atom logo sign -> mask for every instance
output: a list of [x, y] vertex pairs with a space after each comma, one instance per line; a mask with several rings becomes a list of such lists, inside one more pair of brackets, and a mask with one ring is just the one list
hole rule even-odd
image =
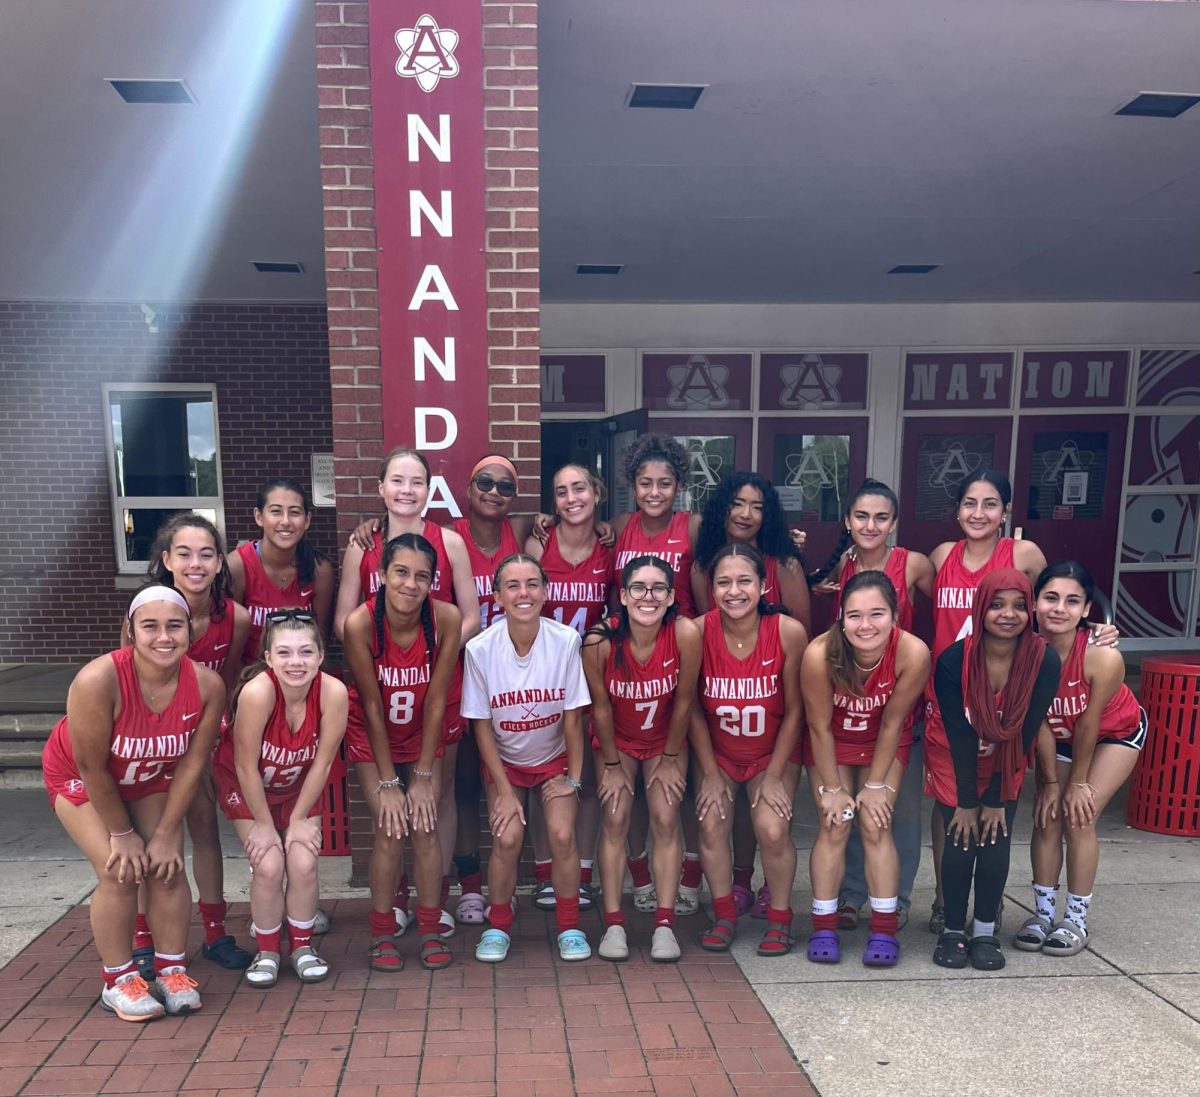
[[432, 16], [425, 14], [417, 18], [415, 27], [399, 29], [395, 34], [395, 43], [400, 52], [395, 68], [397, 75], [404, 78], [413, 78], [425, 93], [433, 92], [442, 78], [451, 79], [459, 74], [459, 65], [453, 54], [459, 42], [458, 31], [440, 28]]

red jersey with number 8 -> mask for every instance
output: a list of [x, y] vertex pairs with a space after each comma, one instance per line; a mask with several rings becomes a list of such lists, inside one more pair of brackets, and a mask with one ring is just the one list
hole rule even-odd
[[784, 715], [783, 671], [785, 656], [780, 639], [780, 617], [776, 614], [760, 617], [755, 648], [744, 658], [737, 658], [728, 650], [719, 610], [711, 610], [704, 618], [701, 701], [716, 755], [740, 766], [752, 764], [772, 754]]
[[600, 621], [605, 613], [612, 570], [612, 550], [603, 546], [597, 538], [589, 556], [578, 564], [571, 564], [562, 557], [558, 543], [558, 529], [552, 529], [543, 551], [541, 563], [548, 579], [547, 598], [542, 614], [574, 629], [581, 635]]
[[[128, 802], [168, 791], [178, 760], [185, 754], [198, 724], [203, 708], [194, 662], [187, 658], [182, 659], [174, 698], [163, 712], [156, 715], [145, 702], [137, 675], [132, 646], [109, 653], [117, 673], [121, 709], [113, 723], [107, 768], [123, 801]], [[43, 779], [53, 801], [60, 794], [76, 805], [89, 801], [73, 753], [67, 720], [64, 716], [52, 731], [43, 752]]]

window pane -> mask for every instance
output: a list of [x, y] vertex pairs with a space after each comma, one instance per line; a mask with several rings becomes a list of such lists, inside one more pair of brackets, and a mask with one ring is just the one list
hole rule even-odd
[[209, 394], [115, 392], [110, 394], [117, 495], [180, 497], [217, 495], [215, 429], [212, 400]]
[[841, 522], [849, 490], [849, 435], [780, 434], [775, 437], [771, 478], [777, 489], [781, 503], [790, 520], [809, 520], [823, 522]]
[[938, 522], [954, 519], [957, 508], [956, 500], [959, 484], [974, 473], [994, 467], [996, 436], [991, 433], [956, 433], [952, 434], [927, 434], [920, 437], [917, 461], [918, 466], [914, 518], [922, 522]]
[[716, 488], [721, 478], [735, 468], [736, 439], [732, 436], [690, 436], [674, 435], [675, 439], [686, 449], [690, 464], [690, 480], [676, 496], [675, 509], [698, 513], [702, 511], [709, 496]]

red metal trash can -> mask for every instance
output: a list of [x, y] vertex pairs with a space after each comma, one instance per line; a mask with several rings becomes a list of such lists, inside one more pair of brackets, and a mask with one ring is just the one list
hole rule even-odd
[[1126, 817], [1129, 825], [1141, 830], [1170, 835], [1200, 837], [1200, 655], [1149, 658], [1142, 664], [1140, 698], [1149, 720], [1146, 743], [1131, 778]]

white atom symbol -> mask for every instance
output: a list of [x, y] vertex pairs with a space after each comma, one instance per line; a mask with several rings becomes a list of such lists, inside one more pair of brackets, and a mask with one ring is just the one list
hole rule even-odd
[[396, 74], [402, 77], [415, 79], [418, 86], [427, 93], [435, 90], [441, 78], [453, 78], [459, 74], [459, 64], [452, 54], [459, 42], [459, 33], [453, 30], [440, 29], [432, 16], [425, 14], [417, 18], [415, 27], [396, 30], [395, 42], [401, 54], [396, 63]]

